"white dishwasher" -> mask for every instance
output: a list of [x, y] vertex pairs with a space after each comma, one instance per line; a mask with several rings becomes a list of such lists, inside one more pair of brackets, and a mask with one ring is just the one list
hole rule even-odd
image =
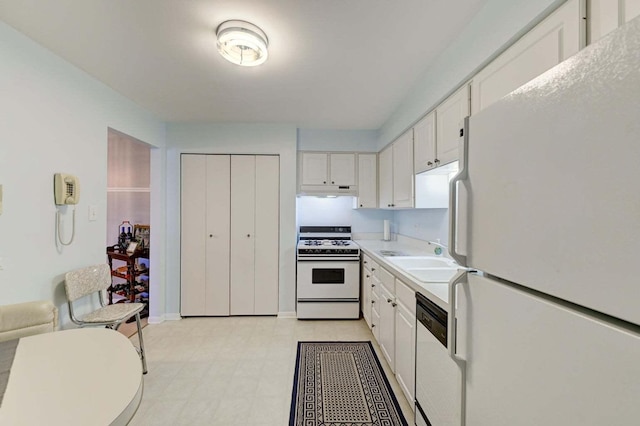
[[417, 321], [416, 338], [416, 400], [415, 421], [417, 426], [461, 426], [463, 422], [462, 406], [463, 396], [462, 369], [449, 355], [447, 349], [447, 312], [419, 293], [416, 293], [416, 317]]

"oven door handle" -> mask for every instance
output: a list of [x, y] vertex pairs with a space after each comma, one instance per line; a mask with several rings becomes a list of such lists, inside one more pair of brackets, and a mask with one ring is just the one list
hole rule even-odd
[[361, 258], [357, 257], [338, 256], [334, 257], [300, 257], [300, 255], [297, 259], [298, 262], [359, 262]]

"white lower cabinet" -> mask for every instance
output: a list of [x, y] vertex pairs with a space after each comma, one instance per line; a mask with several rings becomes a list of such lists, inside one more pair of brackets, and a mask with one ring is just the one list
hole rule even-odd
[[403, 283], [396, 279], [396, 299], [397, 305], [395, 311], [395, 354], [396, 378], [401, 388], [413, 409], [413, 402], [415, 398], [415, 353], [416, 331], [415, 300], [415, 293]]
[[363, 254], [363, 261], [361, 267], [361, 308], [363, 316], [368, 326], [371, 327], [371, 287], [373, 280], [372, 273], [370, 267], [371, 261], [369, 257]]
[[374, 280], [374, 287], [371, 292], [371, 330], [373, 334], [376, 341], [380, 342], [380, 322], [381, 318], [379, 313], [380, 305], [380, 297], [376, 291], [375, 292], [376, 288], [380, 288], [380, 286], [375, 284]]
[[378, 342], [383, 354], [387, 360], [391, 369], [394, 373], [396, 372], [395, 365], [395, 346], [396, 342], [395, 337], [395, 296], [382, 284], [380, 295], [380, 332], [379, 330], [380, 336]]
[[412, 289], [382, 267], [374, 262], [370, 257], [363, 253], [363, 259], [362, 270], [364, 275], [362, 280], [363, 310], [363, 315], [367, 321], [385, 359], [394, 373], [399, 384], [412, 409], [414, 409], [415, 393], [415, 344], [416, 334], [415, 293]]

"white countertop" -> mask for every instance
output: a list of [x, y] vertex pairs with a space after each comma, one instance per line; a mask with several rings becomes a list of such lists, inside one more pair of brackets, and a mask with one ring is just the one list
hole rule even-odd
[[420, 293], [448, 312], [449, 311], [448, 296], [448, 283], [427, 283], [419, 281], [404, 270], [387, 261], [388, 258], [380, 254], [381, 250], [388, 250], [401, 252], [405, 255], [410, 256], [435, 256], [432, 248], [425, 242], [419, 245], [414, 242], [393, 240], [392, 241], [374, 240], [364, 240], [355, 240], [363, 252], [369, 256], [376, 262], [398, 278], [403, 282], [414, 290]]

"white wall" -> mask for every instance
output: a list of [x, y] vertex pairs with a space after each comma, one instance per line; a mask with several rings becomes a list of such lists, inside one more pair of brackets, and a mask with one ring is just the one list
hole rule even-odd
[[[8, 26], [0, 22], [0, 161], [0, 179], [4, 192], [4, 208], [0, 220], [0, 256], [2, 260], [0, 274], [0, 305], [39, 299], [53, 300], [61, 310], [60, 315], [63, 325], [69, 324], [62, 283], [64, 273], [75, 268], [105, 262], [107, 162], [107, 128], [112, 128], [161, 148], [165, 143], [164, 124], [154, 116]], [[55, 209], [53, 195], [53, 174], [57, 172], [72, 173], [80, 178], [80, 201], [76, 208], [76, 233], [74, 243], [67, 247], [56, 244]], [[69, 238], [72, 206], [62, 207], [65, 238]], [[163, 223], [151, 221], [158, 231], [156, 245], [164, 246]], [[88, 221], [89, 205], [97, 206], [98, 216], [96, 221]], [[164, 208], [163, 194], [155, 194], [152, 199], [160, 208]], [[164, 278], [164, 271], [156, 269], [155, 273], [160, 286]], [[155, 179], [163, 179], [163, 173], [155, 170]], [[161, 155], [156, 157], [156, 165], [163, 162]], [[164, 252], [158, 248], [158, 255]]]
[[340, 151], [368, 152], [377, 151], [378, 130], [340, 130], [318, 129], [298, 129], [297, 135], [298, 143], [298, 150], [305, 151], [305, 150]]
[[177, 317], [180, 311], [180, 153], [222, 154], [278, 154], [280, 158], [280, 260], [279, 313], [290, 313], [295, 311], [295, 265], [296, 227], [295, 223], [296, 175], [296, 127], [287, 125], [233, 124], [168, 124], [167, 129], [167, 251], [167, 283], [166, 312], [168, 318]]

